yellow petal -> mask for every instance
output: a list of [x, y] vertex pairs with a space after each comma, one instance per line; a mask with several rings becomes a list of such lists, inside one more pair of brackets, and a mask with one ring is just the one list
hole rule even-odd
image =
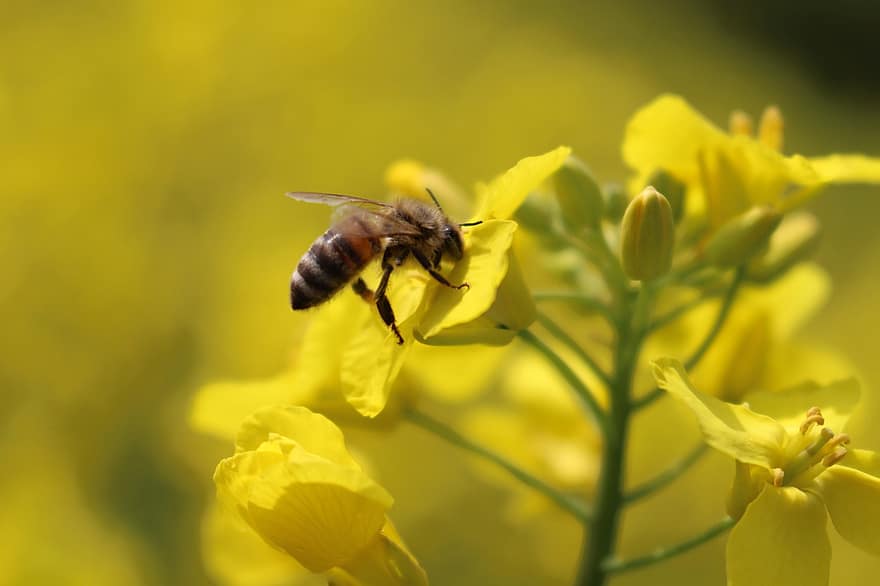
[[[404, 367], [404, 374], [410, 379], [417, 381], [419, 389], [442, 401], [458, 403], [472, 399], [486, 390], [496, 375], [500, 364], [506, 354], [505, 349], [486, 346], [473, 345], [463, 352], [461, 348], [453, 348], [415, 344]], [[467, 372], [465, 377], [457, 377], [453, 384], [450, 378], [450, 372]]]
[[743, 516], [733, 528], [727, 544], [727, 586], [828, 586], [831, 551], [826, 529], [826, 515], [824, 506], [818, 497], [791, 487], [778, 488], [768, 485], [750, 505]]
[[[851, 454], [847, 454], [840, 463], [831, 467], [815, 479], [821, 488], [821, 494], [836, 530], [846, 539], [858, 547], [875, 555], [880, 555], [880, 499], [880, 478], [847, 466]], [[874, 466], [878, 465], [875, 456]]]
[[392, 524], [388, 521], [374, 541], [355, 558], [344, 566], [344, 570], [360, 584], [364, 586], [428, 586], [427, 575], [417, 560], [406, 547]]
[[388, 493], [357, 469], [337, 465], [294, 445], [287, 454], [283, 453], [289, 447], [278, 445], [282, 440], [273, 439], [261, 446], [261, 450], [240, 453], [219, 463], [214, 478], [221, 501], [233, 505], [254, 530], [268, 543], [292, 556], [310, 571], [321, 572], [349, 561], [374, 539], [384, 522], [385, 513], [393, 501]]
[[838, 432], [843, 431], [846, 423], [859, 401], [860, 394], [858, 380], [851, 378], [824, 385], [805, 383], [793, 388], [782, 391], [751, 393], [747, 399], [751, 409], [776, 420], [789, 429], [797, 429], [810, 408], [819, 407], [825, 420], [824, 426]]
[[698, 392], [693, 389], [681, 364], [676, 360], [664, 358], [654, 362], [654, 376], [660, 386], [685, 404], [695, 415], [708, 444], [742, 462], [753, 464], [769, 469], [778, 466], [785, 434], [784, 428], [772, 419], [752, 411], [744, 406], [725, 403], [713, 397]]
[[535, 189], [561, 167], [572, 151], [569, 147], [561, 146], [545, 154], [522, 159], [512, 168], [478, 191], [480, 204], [478, 206], [475, 218], [481, 220], [496, 219], [507, 219], [511, 217], [529, 193]]
[[847, 155], [835, 154], [823, 157], [809, 159], [809, 162], [818, 174], [822, 181], [830, 183], [880, 183], [880, 159], [861, 155]]
[[[204, 386], [197, 391], [189, 415], [190, 425], [198, 431], [226, 439], [233, 439], [244, 416], [263, 406], [291, 401], [294, 397], [295, 379], [293, 373], [285, 373], [279, 376], [254, 381], [213, 383]], [[296, 402], [307, 402], [307, 397], [299, 397]]]
[[347, 450], [342, 432], [335, 424], [325, 417], [304, 407], [285, 405], [276, 405], [260, 409], [243, 421], [236, 439], [236, 452], [255, 451], [274, 435], [280, 435], [293, 440], [307, 451], [342, 466], [360, 470], [360, 467]]
[[636, 112], [627, 124], [622, 148], [624, 161], [646, 178], [650, 174], [661, 168], [687, 183], [697, 182], [699, 178], [698, 153], [707, 146], [725, 138], [725, 134], [707, 120], [680, 97], [675, 95], [661, 95], [646, 106]]
[[517, 227], [515, 222], [503, 220], [493, 220], [474, 227], [468, 231], [465, 257], [458, 262], [448, 278], [453, 283], [467, 282], [471, 288], [464, 290], [456, 290], [445, 287], [440, 288], [430, 304], [418, 327], [421, 338], [428, 340], [445, 329], [472, 321], [487, 311], [496, 299], [496, 292], [508, 270], [508, 253]]
[[482, 316], [467, 323], [446, 328], [437, 334], [428, 339], [423, 338], [416, 330], [416, 337], [422, 344], [434, 346], [456, 346], [480, 344], [495, 347], [508, 345], [517, 335], [517, 331], [504, 328], [486, 316]]
[[258, 535], [237, 516], [212, 503], [206, 510], [202, 522], [202, 555], [207, 572], [216, 583], [228, 586], [261, 586], [267, 584], [282, 584], [294, 586], [326, 586], [326, 579], [307, 571], [291, 557], [266, 544]]
[[845, 458], [839, 465], [854, 469], [875, 477], [880, 478], [880, 453], [868, 450], [854, 449], [849, 449]]
[[414, 340], [413, 327], [420, 318], [428, 277], [421, 269], [403, 269], [395, 272], [389, 286], [389, 299], [404, 341], [402, 345], [398, 344], [395, 336], [374, 311], [357, 322], [355, 332], [348, 339], [336, 337], [335, 343], [343, 348], [340, 374], [342, 389], [348, 403], [364, 416], [375, 417], [385, 408], [393, 384], [397, 377]]

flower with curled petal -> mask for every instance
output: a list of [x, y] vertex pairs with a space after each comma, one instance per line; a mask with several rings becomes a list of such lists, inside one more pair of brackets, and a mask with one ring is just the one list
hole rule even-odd
[[673, 359], [659, 359], [654, 364], [654, 373], [659, 385], [694, 412], [707, 444], [736, 460], [736, 476], [727, 502], [728, 512], [736, 521], [727, 545], [728, 586], [771, 584], [782, 586], [823, 586], [828, 584], [831, 550], [826, 528], [828, 515], [840, 535], [858, 548], [880, 556], [880, 458], [874, 452], [850, 449], [850, 436], [833, 431], [843, 429], [860, 396], [855, 379], [844, 380], [825, 386], [809, 383], [786, 391], [749, 394], [749, 405], [733, 405], [694, 390], [682, 366]]

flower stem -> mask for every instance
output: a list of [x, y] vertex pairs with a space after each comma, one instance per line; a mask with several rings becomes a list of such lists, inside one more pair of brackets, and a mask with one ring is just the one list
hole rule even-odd
[[663, 488], [676, 479], [698, 461], [707, 451], [708, 445], [704, 443], [699, 443], [692, 451], [657, 476], [639, 485], [632, 489], [624, 495], [624, 502], [628, 504], [650, 495]]
[[597, 488], [593, 523], [585, 531], [581, 562], [576, 582], [577, 586], [601, 586], [605, 583], [608, 573], [602, 564], [612, 557], [616, 545], [620, 514], [624, 501], [623, 487], [625, 464], [626, 444], [631, 406], [630, 395], [633, 377], [642, 341], [643, 319], [649, 312], [651, 297], [651, 288], [643, 285], [637, 299], [627, 301], [629, 322], [618, 330], [613, 381], [610, 391], [610, 404], [609, 423], [605, 431], [604, 438], [602, 467]]
[[608, 422], [606, 414], [591, 391], [580, 379], [562, 358], [530, 331], [526, 330], [518, 331], [518, 336], [540, 353], [551, 363], [576, 393], [595, 420], [600, 429], [607, 435]]
[[584, 523], [590, 522], [592, 516], [591, 511], [587, 505], [579, 500], [561, 492], [520, 468], [503, 457], [487, 448], [465, 437], [449, 426], [420, 411], [413, 408], [408, 408], [403, 411], [405, 418], [415, 425], [458, 447], [493, 463], [502, 468], [524, 484], [543, 494], [563, 509]]
[[727, 517], [700, 534], [674, 545], [659, 549], [652, 553], [645, 556], [623, 560], [611, 559], [604, 564], [604, 570], [610, 574], [616, 574], [639, 568], [663, 561], [686, 552], [711, 540], [731, 528], [735, 523], [734, 519]]
[[[736, 270], [715, 320], [709, 331], [699, 346], [683, 364], [688, 371], [696, 366], [708, 350], [721, 330], [728, 316], [745, 274], [745, 269], [741, 267]], [[633, 409], [638, 410], [648, 406], [664, 394], [663, 389], [655, 388], [632, 402]]]
[[578, 355], [581, 359], [606, 386], [611, 386], [612, 382], [608, 374], [604, 372], [588, 353], [561, 327], [544, 314], [538, 311], [537, 316], [537, 321], [552, 335]]

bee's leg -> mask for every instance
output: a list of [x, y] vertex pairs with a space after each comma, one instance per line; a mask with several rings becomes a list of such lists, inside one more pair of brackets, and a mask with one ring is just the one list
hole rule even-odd
[[402, 345], [404, 340], [396, 324], [396, 319], [392, 308], [386, 294], [386, 290], [390, 276], [396, 266], [399, 266], [407, 256], [407, 251], [395, 251], [392, 249], [388, 249], [383, 256], [382, 263], [383, 273], [381, 279], [374, 296], [377, 309], [385, 324], [391, 328], [392, 332], [396, 335], [398, 344]]
[[375, 293], [370, 289], [362, 278], [358, 277], [356, 281], [351, 286], [353, 291], [365, 301], [371, 304], [375, 302]]
[[459, 285], [452, 285], [446, 278], [433, 268], [428, 260], [421, 252], [413, 251], [413, 254], [423, 268], [437, 281], [445, 286], [459, 290], [465, 288], [469, 289], [470, 285], [466, 282]]

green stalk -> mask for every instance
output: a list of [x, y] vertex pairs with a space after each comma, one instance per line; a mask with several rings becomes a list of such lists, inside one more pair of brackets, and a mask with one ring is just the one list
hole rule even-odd
[[652, 553], [645, 556], [623, 560], [609, 560], [604, 565], [605, 571], [610, 574], [616, 574], [650, 565], [679, 555], [707, 542], [728, 530], [735, 524], [735, 520], [727, 516], [726, 518], [697, 535], [674, 545], [659, 549]]
[[618, 331], [613, 382], [611, 388], [609, 422], [604, 438], [602, 467], [596, 494], [593, 523], [586, 528], [576, 586], [603, 586], [609, 573], [603, 564], [613, 557], [616, 545], [620, 516], [625, 501], [623, 490], [626, 444], [631, 407], [630, 397], [633, 377], [642, 341], [643, 323], [648, 313], [651, 294], [650, 288], [643, 285], [636, 302], [628, 307], [629, 322]]

